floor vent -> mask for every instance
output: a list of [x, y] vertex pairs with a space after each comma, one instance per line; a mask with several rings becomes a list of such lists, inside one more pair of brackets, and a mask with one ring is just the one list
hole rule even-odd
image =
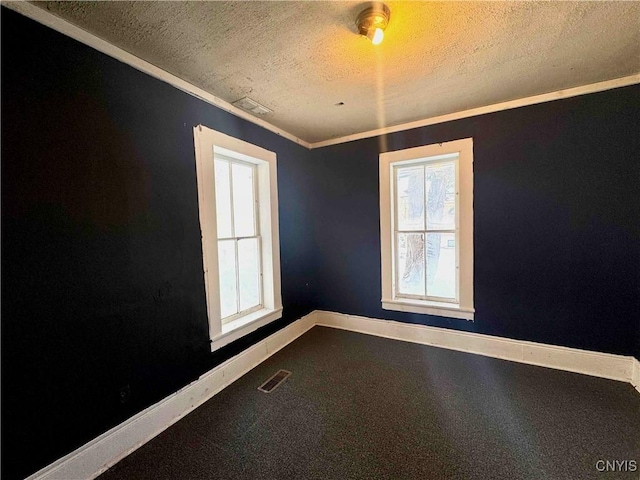
[[270, 393], [278, 387], [287, 377], [291, 375], [291, 372], [284, 370], [280, 370], [257, 389], [266, 393]]

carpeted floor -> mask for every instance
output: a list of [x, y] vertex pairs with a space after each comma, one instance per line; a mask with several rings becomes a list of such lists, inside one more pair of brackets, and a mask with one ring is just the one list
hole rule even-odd
[[[640, 394], [625, 383], [322, 327], [315, 327], [99, 477], [103, 480], [132, 479], [587, 479], [640, 479]], [[280, 368], [292, 371], [292, 375], [270, 395], [256, 389]], [[636, 472], [599, 472], [600, 460], [636, 461]]]

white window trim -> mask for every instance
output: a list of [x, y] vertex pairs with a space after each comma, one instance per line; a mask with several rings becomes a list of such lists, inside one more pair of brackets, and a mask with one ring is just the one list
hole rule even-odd
[[[282, 313], [278, 216], [277, 171], [276, 153], [200, 125], [194, 128], [194, 137], [198, 191], [199, 214], [202, 237], [203, 261], [207, 309], [212, 352], [213, 351], [281, 317]], [[259, 309], [223, 325], [220, 317], [220, 294], [219, 290], [217, 222], [215, 203], [214, 152], [257, 165], [258, 175], [258, 189], [259, 217], [262, 246], [262, 260], [263, 308]]]
[[[470, 320], [474, 320], [473, 285], [473, 142], [472, 137], [454, 141], [383, 153], [379, 156], [381, 257], [382, 291], [382, 309], [425, 314]], [[459, 288], [459, 303], [447, 303], [397, 297], [394, 290], [394, 261], [393, 240], [394, 190], [392, 169], [394, 164], [421, 160], [458, 152], [459, 210], [459, 270], [458, 274]]]

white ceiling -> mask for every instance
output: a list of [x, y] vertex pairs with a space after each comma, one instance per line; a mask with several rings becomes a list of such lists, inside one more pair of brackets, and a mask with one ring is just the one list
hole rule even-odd
[[311, 143], [573, 87], [640, 73], [640, 2], [387, 2], [392, 14], [383, 44], [376, 46], [356, 33], [355, 18], [367, 4], [363, 2], [261, 2], [33, 2], [38, 6], [230, 103], [248, 95], [274, 112], [261, 117], [267, 122]]

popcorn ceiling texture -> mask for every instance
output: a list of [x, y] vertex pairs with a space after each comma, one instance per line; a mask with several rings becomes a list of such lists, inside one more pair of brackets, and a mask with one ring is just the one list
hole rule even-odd
[[356, 33], [355, 18], [365, 5], [361, 2], [256, 2], [34, 2], [40, 7], [181, 78], [231, 103], [247, 95], [274, 111], [265, 120], [311, 143], [346, 135], [634, 74], [640, 72], [640, 2], [387, 2], [391, 10], [391, 20], [383, 43], [377, 47]]

